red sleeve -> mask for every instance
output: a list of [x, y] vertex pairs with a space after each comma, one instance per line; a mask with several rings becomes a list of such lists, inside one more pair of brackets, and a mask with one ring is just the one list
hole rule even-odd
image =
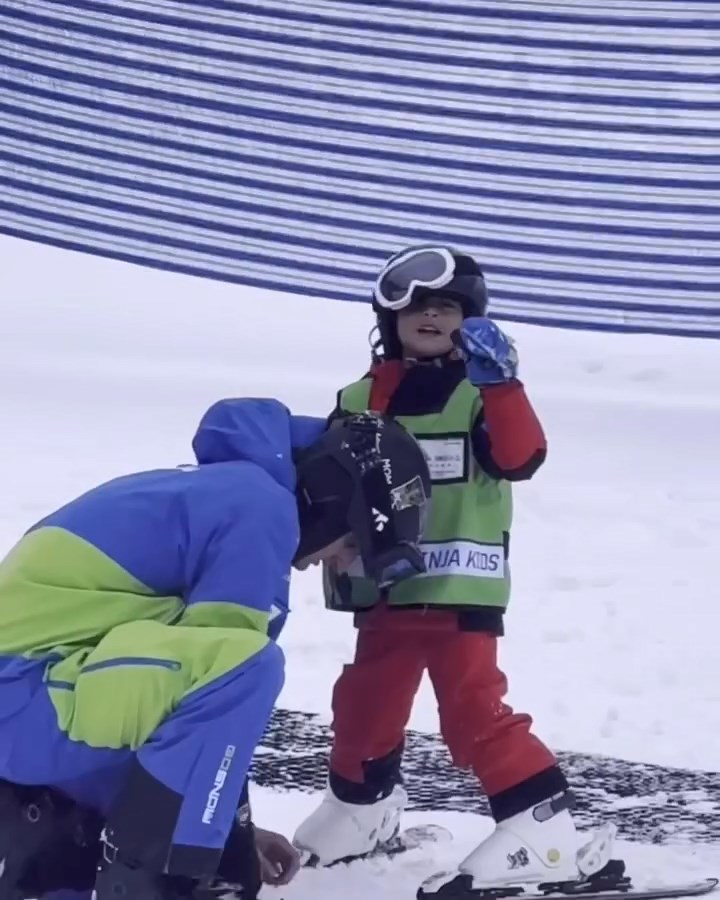
[[405, 373], [405, 367], [402, 360], [390, 360], [381, 362], [372, 368], [371, 372], [373, 379], [369, 401], [370, 409], [377, 412], [383, 413], [387, 411], [390, 401]]
[[529, 479], [546, 459], [547, 445], [544, 431], [520, 381], [514, 380], [506, 384], [490, 386], [481, 390], [483, 401], [483, 415], [472, 432], [473, 448], [477, 461], [488, 474], [495, 478], [516, 481]]

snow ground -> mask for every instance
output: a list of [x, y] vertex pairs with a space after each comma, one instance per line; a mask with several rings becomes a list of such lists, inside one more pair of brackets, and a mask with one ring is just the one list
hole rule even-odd
[[[715, 564], [720, 532], [720, 345], [712, 341], [575, 332], [511, 325], [521, 354], [522, 376], [548, 431], [549, 461], [531, 483], [517, 487], [513, 549], [514, 593], [502, 658], [511, 680], [510, 702], [534, 713], [538, 733], [553, 747], [691, 768], [717, 769], [720, 758], [720, 657], [717, 652], [718, 594]], [[189, 461], [191, 432], [206, 406], [223, 395], [277, 396], [298, 412], [322, 414], [332, 406], [336, 389], [365, 371], [370, 307], [280, 295], [151, 270], [0, 237], [0, 420], [4, 424], [0, 456], [0, 553], [34, 520], [98, 481], [134, 470]], [[327, 715], [332, 681], [352, 652], [353, 632], [348, 619], [324, 611], [316, 571], [295, 576], [292, 592], [294, 612], [283, 640], [288, 658], [288, 679], [280, 704]], [[381, 864], [356, 867], [351, 881], [338, 873], [307, 873], [281, 896], [304, 900], [336, 885], [350, 900], [373, 891], [379, 900], [407, 891], [408, 875], [423, 876], [470, 847], [486, 825], [460, 813], [432, 816], [457, 830], [457, 844], [434, 855], [410, 854], [389, 869]], [[259, 823], [290, 830], [314, 799], [309, 795], [260, 792], [256, 801]], [[680, 850], [633, 846], [627, 854], [647, 871], [672, 872]], [[720, 851], [712, 847], [683, 848], [680, 867], [698, 873], [720, 864]], [[430, 732], [438, 727], [432, 695], [424, 686], [411, 725]]]
[[[416, 850], [398, 857], [392, 862], [376, 859], [330, 869], [303, 871], [291, 885], [281, 889], [264, 888], [264, 900], [313, 900], [341, 896], [346, 900], [367, 900], [370, 896], [378, 900], [412, 900], [417, 887], [426, 878], [440, 871], [451, 871], [492, 828], [490, 820], [459, 813], [438, 813], [431, 814], [407, 813], [405, 819], [405, 825], [436, 823], [450, 829], [455, 837], [451, 843]], [[720, 862], [720, 851], [715, 847], [701, 846], [661, 848], [622, 841], [617, 843], [616, 857], [624, 859], [635, 884], [640, 887], [693, 881], [717, 873]], [[254, 805], [274, 823], [282, 822], [289, 834], [307, 814], [312, 810], [314, 799], [311, 795], [279, 793], [255, 789]]]

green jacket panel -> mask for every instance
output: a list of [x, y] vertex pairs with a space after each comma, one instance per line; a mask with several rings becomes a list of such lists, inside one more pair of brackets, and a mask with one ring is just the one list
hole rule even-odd
[[[421, 548], [427, 571], [399, 584], [388, 592], [387, 601], [393, 606], [506, 607], [510, 593], [510, 575], [507, 553], [512, 515], [512, 492], [510, 483], [490, 478], [477, 464], [471, 446], [471, 430], [482, 409], [482, 396], [471, 383], [463, 379], [440, 412], [421, 415], [395, 417], [418, 441], [428, 461], [433, 483], [433, 493], [429, 518]], [[360, 565], [349, 574], [349, 580], [340, 578], [336, 589], [328, 572], [325, 578], [326, 602], [330, 608], [363, 609], [377, 603], [377, 590], [372, 582], [363, 578]], [[339, 392], [340, 408], [348, 414], [369, 409], [372, 378], [366, 377]]]

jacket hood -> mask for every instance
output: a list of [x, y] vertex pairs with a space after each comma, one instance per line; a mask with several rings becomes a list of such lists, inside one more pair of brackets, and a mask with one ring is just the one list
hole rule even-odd
[[326, 428], [327, 422], [322, 418], [295, 416], [277, 399], [222, 399], [212, 405], [202, 418], [192, 444], [197, 461], [200, 465], [237, 461], [248, 461], [260, 466], [276, 481], [289, 490], [295, 490], [296, 476], [292, 452], [307, 447], [317, 440]]

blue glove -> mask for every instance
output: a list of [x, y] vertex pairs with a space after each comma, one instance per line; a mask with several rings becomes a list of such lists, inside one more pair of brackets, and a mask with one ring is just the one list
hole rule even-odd
[[474, 386], [481, 387], [504, 383], [516, 377], [518, 369], [518, 356], [514, 341], [501, 330], [495, 322], [486, 317], [472, 317], [465, 319], [460, 330], [455, 332], [452, 337], [455, 344], [462, 352], [466, 362], [467, 378]]

